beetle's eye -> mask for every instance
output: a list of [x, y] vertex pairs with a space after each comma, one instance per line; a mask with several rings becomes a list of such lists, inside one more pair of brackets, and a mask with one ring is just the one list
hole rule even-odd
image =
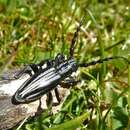
[[65, 59], [64, 55], [63, 55], [59, 53], [58, 53], [55, 59], [55, 61], [57, 65], [64, 62], [65, 60]]
[[73, 72], [77, 71], [78, 67], [76, 64], [73, 64], [72, 69]]

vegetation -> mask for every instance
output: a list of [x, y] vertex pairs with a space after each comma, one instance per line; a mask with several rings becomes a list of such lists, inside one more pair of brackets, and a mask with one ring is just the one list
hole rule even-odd
[[[91, 0], [93, 1], [85, 0], [57, 0], [59, 1], [51, 0], [11, 0], [0, 0], [0, 67], [1, 73], [8, 68], [12, 69], [21, 66], [32, 63], [39, 63], [41, 60], [55, 57], [57, 53], [61, 52], [68, 56], [70, 44], [78, 23], [84, 15], [85, 17], [82, 28], [79, 35], [75, 49], [75, 58], [78, 63], [89, 62], [98, 58], [102, 58], [112, 56], [123, 56], [129, 59], [130, 41], [130, 0]], [[48, 115], [48, 112], [45, 112], [38, 118], [31, 119], [20, 128], [22, 130], [34, 130], [47, 129], [52, 130], [56, 129], [63, 130], [74, 130], [78, 128], [82, 130], [130, 130], [130, 65], [122, 60], [118, 59], [114, 60], [86, 68], [80, 68], [78, 72], [78, 77], [82, 82], [72, 87], [69, 95], [64, 102], [60, 112], [54, 115]]]

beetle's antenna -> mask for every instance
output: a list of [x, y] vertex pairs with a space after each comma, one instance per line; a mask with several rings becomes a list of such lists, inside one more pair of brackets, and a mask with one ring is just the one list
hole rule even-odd
[[72, 58], [74, 54], [74, 47], [76, 40], [78, 36], [78, 32], [79, 32], [82, 25], [82, 24], [84, 17], [83, 17], [79, 23], [78, 28], [77, 26], [76, 32], [75, 32], [71, 42], [70, 51], [70, 58]]
[[130, 64], [130, 62], [127, 58], [120, 56], [115, 56], [113, 57], [109, 57], [102, 59], [96, 60], [98, 61], [94, 61], [87, 63], [81, 63], [80, 62], [79, 67], [86, 67], [91, 66], [97, 64], [104, 63], [102, 62], [116, 59], [122, 59], [129, 64]]

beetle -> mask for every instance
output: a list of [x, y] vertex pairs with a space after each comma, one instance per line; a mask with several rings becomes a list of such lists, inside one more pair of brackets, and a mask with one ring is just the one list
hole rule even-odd
[[[71, 76], [73, 72], [76, 72], [79, 67], [87, 67], [91, 65], [94, 65], [98, 63], [102, 63], [109, 60], [120, 58], [124, 60], [130, 64], [130, 63], [127, 59], [127, 58], [119, 56], [111, 57], [109, 57], [88, 63], [76, 63], [75, 59], [74, 58], [74, 51], [76, 40], [78, 36], [78, 32], [79, 32], [82, 25], [82, 21], [84, 20], [81, 20], [73, 37], [72, 40], [70, 47], [69, 57], [67, 60], [63, 54], [59, 53], [57, 55], [54, 59], [50, 59], [41, 61], [39, 64], [33, 64], [29, 65], [22, 70], [15, 78], [19, 78], [24, 73], [28, 73], [30, 76], [19, 88], [12, 97], [12, 103], [16, 105], [25, 103], [29, 103], [39, 99], [45, 94], [51, 93], [49, 92], [54, 89], [58, 100], [60, 103], [60, 99], [58, 95], [58, 91], [57, 86], [61, 84], [62, 81], [67, 81], [66, 79]], [[70, 81], [66, 83], [73, 83], [76, 81]]]

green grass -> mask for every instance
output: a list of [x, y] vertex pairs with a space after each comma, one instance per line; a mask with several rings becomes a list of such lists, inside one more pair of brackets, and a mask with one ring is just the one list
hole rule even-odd
[[[1, 73], [8, 68], [12, 69], [21, 66], [32, 63], [37, 63], [44, 59], [55, 57], [57, 53], [62, 52], [68, 57], [71, 40], [76, 29], [77, 23], [85, 15], [85, 20], [82, 27], [85, 29], [80, 31], [75, 50], [75, 58], [77, 62], [88, 62], [93, 60], [96, 58], [102, 58], [112, 56], [123, 56], [129, 59], [130, 41], [130, 3], [128, 0], [122, 1], [124, 0], [91, 0], [93, 1], [85, 0], [78, 1], [70, 0], [57, 0], [59, 1], [51, 0], [37, 0], [33, 1], [25, 0], [0, 0], [0, 71]], [[70, 94], [65, 101], [59, 113], [49, 116], [46, 111], [39, 118], [30, 120], [22, 126], [21, 130], [27, 129], [28, 130], [34, 130], [45, 129], [51, 127], [49, 130], [58, 129], [62, 130], [67, 129], [75, 130], [75, 128], [80, 128], [83, 130], [122, 130], [130, 129], [130, 120], [129, 116], [130, 106], [129, 100], [130, 94], [130, 66], [124, 61], [118, 59], [113, 61], [105, 62], [102, 64], [86, 68], [80, 68], [78, 77], [83, 81], [83, 84], [79, 84], [73, 87]]]

